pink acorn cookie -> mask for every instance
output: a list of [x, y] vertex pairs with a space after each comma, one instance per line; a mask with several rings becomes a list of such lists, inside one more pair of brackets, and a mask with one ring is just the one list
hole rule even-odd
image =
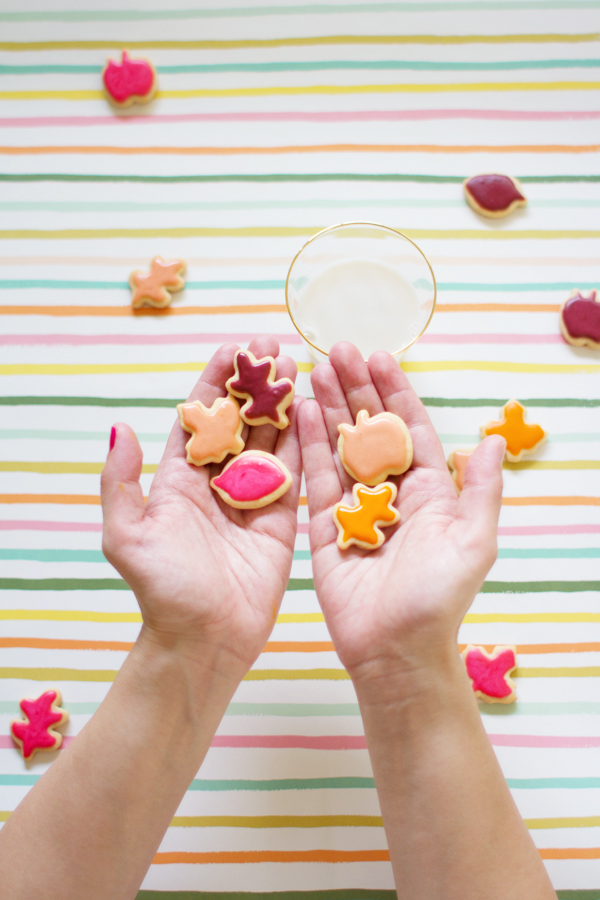
[[147, 104], [155, 95], [157, 87], [157, 81], [155, 69], [151, 62], [144, 58], [133, 59], [129, 57], [127, 50], [123, 50], [120, 63], [110, 59], [102, 72], [102, 79], [107, 96], [111, 103], [120, 108], [126, 108], [134, 103]]
[[560, 316], [560, 326], [563, 336], [568, 343], [575, 346], [585, 346], [595, 349], [600, 349], [600, 299], [598, 299], [596, 290], [592, 290], [588, 296], [584, 296], [582, 292], [575, 289], [561, 307]]
[[468, 204], [477, 212], [485, 217], [498, 218], [509, 215], [516, 208], [526, 206], [527, 201], [522, 191], [521, 185], [515, 177], [494, 173], [476, 175], [463, 181], [464, 194]]

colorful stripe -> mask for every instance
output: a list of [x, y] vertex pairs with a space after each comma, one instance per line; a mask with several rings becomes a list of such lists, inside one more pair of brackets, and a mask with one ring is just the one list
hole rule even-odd
[[[307, 145], [232, 146], [168, 146], [68, 145], [38, 145], [24, 146], [6, 145], [0, 146], [0, 155], [10, 156], [71, 154], [82, 155], [149, 155], [190, 156], [273, 155], [324, 153], [544, 153], [576, 154], [597, 153], [600, 149], [600, 144], [573, 145], [569, 144], [511, 145], [372, 144], [335, 144]], [[241, 89], [233, 91], [192, 91], [192, 96], [250, 95], [273, 94], [334, 93], [350, 93], [347, 89], [317, 87], [311, 89], [299, 88]], [[17, 99], [103, 99], [102, 92], [89, 91], [33, 92], [0, 92], [0, 100]], [[450, 85], [420, 85], [382, 86], [368, 85], [367, 89], [389, 87], [403, 92], [436, 88], [447, 90]], [[599, 90], [599, 83], [573, 83], [575, 89], [580, 89]], [[188, 92], [162, 92], [163, 96], [189, 96]], [[478, 89], [478, 86], [452, 85], [452, 89]], [[503, 89], [514, 89], [513, 85], [503, 84]], [[544, 87], [550, 90], [551, 84], [544, 82]]]
[[[251, 237], [302, 237], [315, 235], [325, 225], [296, 227], [288, 226], [255, 226], [228, 228], [184, 227], [173, 227], [137, 229], [118, 228], [106, 229], [58, 229], [54, 230], [24, 229], [0, 230], [0, 240], [44, 240], [130, 238], [149, 238], [162, 237], [183, 238], [206, 237], [228, 238]], [[495, 230], [467, 229], [406, 229], [402, 232], [411, 239], [494, 240], [516, 240], [595, 239], [600, 237], [600, 230], [568, 230], [534, 229]]]
[[[530, 291], [540, 292], [549, 291], [571, 291], [573, 287], [572, 281], [562, 282], [511, 282], [507, 283], [481, 282], [438, 282], [437, 286], [440, 291], [481, 292], [510, 292], [520, 293]], [[0, 289], [10, 290], [21, 289], [44, 288], [60, 290], [117, 290], [130, 291], [128, 281], [100, 281], [41, 279], [2, 279], [0, 283]], [[185, 288], [191, 290], [285, 290], [285, 279], [278, 280], [240, 280], [186, 281]], [[583, 282], [577, 283], [580, 290], [593, 290], [596, 286], [596, 282]], [[0, 210], [8, 206], [21, 211], [26, 203], [5, 204], [0, 203]], [[281, 201], [281, 208], [294, 208], [294, 202]], [[582, 205], [592, 205], [600, 207], [599, 201], [581, 201]], [[427, 203], [416, 200], [410, 202], [416, 205], [427, 207]], [[265, 204], [259, 202], [251, 205], [256, 208], [268, 208]], [[321, 204], [303, 201], [302, 206], [306, 207]], [[130, 204], [123, 204], [125, 210], [129, 210]], [[438, 207], [437, 201], [433, 201], [432, 206]], [[48, 206], [59, 206], [63, 204], [48, 204]], [[31, 204], [36, 210], [39, 204]], [[353, 200], [347, 205], [356, 205]], [[367, 201], [369, 205], [374, 205], [373, 201]], [[80, 204], [85, 208], [88, 204]]]
[[[83, 182], [180, 183], [297, 183], [338, 181], [375, 182], [401, 182], [443, 184], [462, 184], [466, 176], [387, 173], [287, 173], [253, 174], [234, 173], [211, 175], [151, 175], [117, 174], [33, 173], [0, 173], [0, 181], [13, 182], [30, 182], [49, 181], [78, 183]], [[576, 174], [534, 176], [530, 175], [519, 176], [519, 181], [525, 184], [552, 183], [600, 183], [600, 175]], [[154, 117], [149, 117], [154, 122]]]

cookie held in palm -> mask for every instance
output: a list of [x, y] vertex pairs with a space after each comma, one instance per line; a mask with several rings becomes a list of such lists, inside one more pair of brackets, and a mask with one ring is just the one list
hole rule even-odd
[[221, 463], [228, 454], [238, 455], [245, 447], [241, 435], [244, 424], [241, 418], [238, 403], [232, 396], [216, 399], [209, 409], [198, 400], [191, 403], [178, 404], [177, 409], [182, 428], [193, 436], [186, 442], [187, 461], [197, 466], [202, 466], [212, 463]]
[[294, 399], [294, 384], [288, 377], [275, 381], [276, 365], [273, 357], [267, 356], [257, 360], [251, 352], [239, 350], [235, 353], [234, 362], [235, 374], [227, 381], [226, 388], [231, 394], [246, 401], [240, 411], [243, 420], [249, 425], [271, 424], [280, 429], [286, 428], [290, 423], [285, 411]]
[[228, 463], [220, 474], [211, 479], [210, 484], [226, 504], [238, 509], [258, 509], [273, 503], [287, 492], [292, 483], [292, 477], [286, 466], [272, 454], [262, 451], [252, 450], [243, 452]]
[[360, 410], [357, 416], [355, 425], [342, 424], [338, 426], [338, 454], [345, 469], [354, 480], [372, 487], [383, 482], [390, 476], [403, 474], [412, 464], [413, 446], [409, 431], [404, 422], [399, 416], [386, 411], [369, 417], [367, 410]]
[[353, 494], [354, 506], [350, 507], [341, 502], [336, 505], [332, 512], [334, 522], [338, 530], [337, 544], [340, 549], [346, 549], [353, 545], [366, 550], [375, 550], [386, 540], [381, 528], [396, 524], [400, 519], [400, 513], [392, 506], [398, 493], [394, 483], [386, 482], [375, 487], [370, 487], [360, 484], [353, 485]]

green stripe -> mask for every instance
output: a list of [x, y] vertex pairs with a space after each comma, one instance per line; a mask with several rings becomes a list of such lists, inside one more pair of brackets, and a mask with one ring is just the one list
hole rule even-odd
[[[498, 398], [455, 398], [421, 397], [423, 404], [430, 407], [447, 407], [460, 408], [483, 407], [494, 407], [501, 408], [511, 399], [510, 397]], [[519, 398], [521, 403], [526, 407], [572, 407], [595, 408], [600, 407], [600, 399], [560, 398], [531, 398], [527, 399]]]
[[140, 890], [137, 895], [136, 900], [397, 900], [396, 892], [392, 890], [348, 888], [341, 889], [306, 891], [270, 891], [265, 893], [255, 892], [206, 892], [189, 890], [179, 891]]
[[[39, 173], [18, 174], [14, 173], [0, 173], [0, 181], [15, 182], [36, 182], [41, 181], [64, 182], [122, 182], [161, 183], [237, 183], [241, 182], [262, 183], [347, 181], [364, 182], [403, 182], [449, 184], [461, 184], [468, 175], [461, 176], [387, 173], [383, 174], [365, 173], [289, 173], [253, 174], [185, 175], [138, 175]], [[518, 176], [519, 181], [525, 183], [600, 183], [600, 175], [548, 175], [544, 176]]]
[[600, 591], [600, 581], [560, 581], [531, 581], [523, 582], [485, 581], [479, 593], [488, 593], [509, 594], [559, 592], [569, 592]]
[[586, 889], [564, 890], [557, 890], [556, 894], [557, 896], [557, 900], [600, 900], [600, 888], [598, 889]]
[[324, 778], [255, 780], [247, 779], [223, 780], [194, 779], [187, 790], [204, 791], [257, 790], [265, 791], [298, 790], [375, 788], [374, 778], [368, 777], [322, 777]]
[[582, 701], [566, 702], [528, 702], [519, 702], [513, 705], [493, 704], [480, 704], [479, 709], [481, 714], [486, 716], [541, 715], [600, 715], [600, 703]]

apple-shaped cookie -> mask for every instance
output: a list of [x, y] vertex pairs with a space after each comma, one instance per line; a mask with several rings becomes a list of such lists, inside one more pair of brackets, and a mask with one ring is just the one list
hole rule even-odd
[[108, 97], [113, 104], [120, 108], [125, 108], [134, 103], [147, 103], [155, 96], [157, 86], [155, 69], [149, 61], [143, 58], [131, 59], [126, 50], [123, 50], [120, 63], [110, 59], [102, 73], [102, 78]]
[[371, 417], [366, 410], [362, 410], [357, 414], [356, 425], [343, 424], [339, 425], [338, 453], [344, 467], [350, 476], [356, 481], [369, 486], [375, 486], [383, 482], [391, 475], [401, 475], [411, 466], [413, 453], [412, 442], [408, 428], [400, 417], [390, 412], [379, 413]]
[[560, 314], [560, 325], [563, 336], [568, 343], [577, 346], [586, 346], [596, 349], [600, 349], [600, 302], [597, 298], [597, 291], [593, 290], [586, 298], [578, 290], [574, 290], [562, 306]]

